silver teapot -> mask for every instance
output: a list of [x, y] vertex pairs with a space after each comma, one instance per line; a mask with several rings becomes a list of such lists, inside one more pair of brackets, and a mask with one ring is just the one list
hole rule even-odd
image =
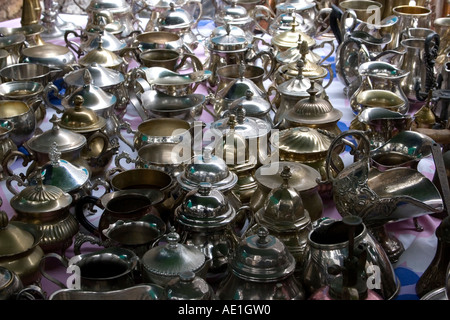
[[[201, 182], [198, 188], [186, 194], [181, 205], [176, 208], [174, 212], [174, 223], [181, 237], [181, 242], [191, 246], [194, 246], [204, 253], [211, 261], [209, 272], [215, 274], [225, 273], [229, 260], [229, 255], [235, 248], [248, 228], [253, 225], [253, 214], [248, 207], [242, 207], [237, 211], [228, 203], [227, 199], [220, 191], [213, 188], [211, 183], [207, 182]], [[243, 218], [241, 212], [245, 212], [244, 219]], [[238, 228], [238, 221], [242, 228]]]
[[277, 238], [269, 234], [267, 228], [261, 227], [256, 234], [247, 237], [241, 241], [237, 248], [232, 254], [229, 265], [229, 271], [227, 277], [221, 281], [216, 292], [220, 300], [305, 300], [305, 292], [301, 283], [295, 278], [294, 273], [296, 265], [295, 259], [282, 242]]

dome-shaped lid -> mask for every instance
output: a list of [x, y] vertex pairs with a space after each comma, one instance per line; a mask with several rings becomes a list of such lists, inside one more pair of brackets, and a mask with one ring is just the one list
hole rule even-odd
[[169, 9], [171, 3], [175, 4], [177, 6], [182, 6], [186, 4], [187, 0], [146, 0], [146, 2], [145, 2], [148, 8], [153, 10], [158, 9], [161, 11], [161, 9]]
[[17, 212], [32, 213], [48, 213], [69, 207], [72, 202], [72, 196], [55, 186], [43, 184], [43, 179], [41, 174], [37, 172], [36, 178], [37, 184], [28, 186], [10, 200], [11, 205]]
[[78, 60], [78, 62], [82, 67], [86, 67], [96, 63], [103, 66], [107, 68], [111, 68], [119, 66], [124, 62], [123, 58], [119, 56], [114, 52], [103, 47], [103, 41], [101, 37], [98, 41], [98, 47], [90, 51], [85, 55]]
[[166, 286], [164, 291], [165, 299], [170, 300], [210, 300], [215, 299], [215, 295], [213, 290], [209, 284], [204, 279], [200, 277], [195, 275], [192, 271], [181, 272], [177, 278], [170, 280]]
[[267, 114], [271, 110], [271, 106], [268, 100], [260, 96], [255, 96], [251, 90], [247, 90], [245, 96], [235, 100], [229, 105], [229, 109], [231, 113], [236, 113], [239, 107], [243, 107], [247, 116], [252, 117], [260, 117]]
[[222, 119], [216, 121], [211, 124], [209, 128], [219, 130], [224, 135], [228, 133], [232, 128], [234, 132], [240, 135], [246, 139], [251, 139], [263, 136], [265, 136], [269, 133], [271, 128], [270, 124], [263, 120], [258, 118], [246, 116], [246, 111], [242, 103], [235, 108], [235, 114], [230, 115], [230, 117], [226, 117]]
[[104, 11], [102, 10], [108, 11], [112, 13], [117, 13], [126, 12], [131, 10], [131, 8], [129, 4], [126, 0], [91, 0], [89, 4], [84, 11], [89, 12], [93, 12]]
[[56, 143], [58, 150], [63, 153], [80, 149], [86, 145], [87, 141], [86, 137], [79, 133], [66, 129], [60, 127], [59, 123], [61, 119], [58, 119], [55, 113], [49, 121], [53, 123], [52, 129], [46, 131], [41, 134], [31, 138], [27, 143], [28, 147], [32, 150], [36, 152], [44, 153], [48, 154], [52, 149], [53, 143]]
[[[248, 36], [248, 34], [240, 27], [234, 25], [228, 24], [223, 24], [225, 25], [218, 26], [214, 28], [211, 32], [210, 37], [211, 39], [215, 37], [224, 36], [228, 34], [238, 38], [244, 38]], [[247, 39], [250, 40], [251, 42], [251, 39]], [[229, 28], [229, 30], [226, 29]], [[250, 37], [253, 38], [253, 37], [254, 36]]]
[[176, 218], [179, 223], [185, 227], [200, 230], [221, 228], [229, 224], [235, 218], [235, 211], [229, 204], [227, 199], [222, 192], [213, 188], [212, 187], [211, 183], [201, 182], [198, 188], [189, 192], [185, 197], [182, 204], [176, 209]]
[[26, 38], [24, 34], [20, 33], [15, 33], [17, 34], [5, 35], [1, 36], [0, 39], [0, 48], [3, 49], [22, 43], [26, 40]]
[[343, 115], [341, 111], [333, 107], [329, 100], [317, 97], [319, 90], [315, 86], [315, 82], [311, 80], [311, 87], [307, 91], [310, 95], [308, 98], [302, 99], [297, 102], [292, 109], [289, 110], [285, 116], [285, 118], [288, 122], [297, 124], [298, 125], [327, 124], [334, 123], [340, 120]]
[[77, 132], [90, 132], [99, 130], [103, 129], [106, 125], [106, 119], [103, 117], [98, 115], [94, 110], [87, 108], [83, 106], [84, 102], [84, 98], [80, 95], [75, 95], [74, 100], [75, 106], [67, 108], [61, 116], [60, 127], [71, 130]]
[[298, 12], [309, 9], [317, 5], [314, 1], [302, 0], [290, 0], [285, 2], [281, 2], [276, 5], [276, 12], [285, 12], [289, 9], [288, 8], [292, 7]]
[[224, 6], [222, 10], [217, 14], [216, 13], [216, 18], [218, 23], [227, 23], [231, 25], [235, 24], [236, 25], [240, 25], [247, 22], [251, 20], [251, 19], [246, 8], [238, 4], [238, 0], [232, 0], [231, 4]]
[[241, 36], [237, 35], [231, 33], [231, 26], [228, 24], [225, 25], [226, 34], [220, 35], [210, 38], [208, 45], [209, 49], [215, 51], [223, 52], [232, 51], [242, 51], [247, 50], [249, 43], [245, 36]]
[[103, 30], [99, 32], [92, 32], [91, 38], [88, 43], [88, 47], [84, 50], [89, 51], [98, 48], [99, 44], [99, 41], [102, 41], [102, 47], [106, 49], [114, 52], [118, 52], [126, 47], [128, 45], [124, 41], [120, 40], [116, 35], [108, 31]]
[[[70, 86], [82, 87], [88, 85], [93, 85], [101, 88], [113, 86], [123, 83], [125, 79], [124, 75], [120, 72], [111, 68], [107, 68], [95, 62], [85, 67], [75, 70], [68, 73], [63, 76], [64, 82]], [[86, 71], [88, 71], [90, 75], [88, 76]]]
[[[70, 193], [72, 191], [77, 190], [88, 182], [90, 177], [90, 173], [85, 167], [77, 166], [65, 160], [60, 159], [60, 153], [57, 149], [56, 143], [54, 143], [49, 154], [50, 161], [40, 168], [40, 171], [45, 185], [52, 185], [61, 189], [62, 191]], [[34, 179], [30, 181], [30, 185], [35, 184], [36, 182]]]
[[[272, 190], [278, 187], [284, 182], [281, 174], [283, 169], [287, 166], [290, 168], [290, 172], [289, 185], [299, 192], [310, 190], [318, 186], [317, 179], [320, 179], [320, 173], [315, 169], [303, 163], [287, 161], [282, 161], [278, 162], [275, 162], [259, 167], [255, 172], [254, 176], [258, 183], [271, 190]], [[270, 166], [278, 166], [278, 172], [275, 174], [268, 174], [263, 171], [270, 169]]]
[[4, 211], [0, 209], [0, 258], [11, 256], [22, 253], [30, 249], [35, 246], [37, 241], [40, 241], [40, 239], [36, 239], [35, 235], [28, 230], [24, 228], [22, 228], [23, 224], [16, 224], [15, 222], [9, 223], [8, 214]]
[[281, 280], [293, 274], [296, 263], [294, 258], [283, 243], [276, 237], [269, 234], [267, 228], [261, 227], [257, 232], [257, 234], [249, 236], [240, 243], [234, 252], [230, 264], [233, 273], [239, 277], [245, 280], [260, 282], [269, 282]]
[[327, 153], [332, 141], [332, 138], [325, 134], [315, 129], [307, 127], [295, 127], [275, 132], [271, 137], [273, 145], [284, 151], [297, 154], [314, 155], [318, 157], [323, 158]]
[[278, 232], [287, 231], [294, 231], [302, 229], [311, 222], [309, 215], [303, 204], [303, 200], [297, 190], [290, 186], [289, 181], [292, 175], [290, 168], [285, 165], [280, 175], [283, 180], [282, 184], [276, 188], [270, 191], [262, 209], [257, 212], [255, 217], [260, 224]]
[[169, 3], [170, 8], [163, 12], [157, 22], [157, 24], [162, 30], [181, 29], [190, 28], [194, 23], [195, 21], [192, 15], [186, 10], [181, 7], [175, 7], [175, 4], [171, 2], [170, 5]]
[[187, 271], [197, 272], [203, 267], [206, 261], [206, 256], [199, 250], [195, 247], [186, 245], [179, 243], [180, 235], [172, 229], [166, 236], [167, 244], [156, 246], [147, 251], [142, 258], [142, 266], [148, 271], [153, 274], [172, 277], [175, 277], [180, 274]]
[[[82, 72], [83, 78], [83, 85], [74, 90], [71, 94], [63, 98], [62, 102], [61, 102], [64, 107], [69, 108], [76, 107], [79, 102], [79, 97], [83, 98], [83, 107], [87, 108], [96, 112], [102, 113], [101, 111], [110, 109], [116, 104], [117, 100], [116, 96], [107, 92], [100, 87], [96, 85], [94, 85], [94, 81], [91, 73], [89, 69], [85, 68]], [[115, 71], [110, 69], [108, 70]]]
[[184, 171], [177, 177], [178, 182], [182, 188], [189, 191], [197, 188], [201, 182], [207, 182], [211, 184], [213, 188], [225, 192], [232, 189], [236, 184], [238, 179], [236, 174], [229, 169], [223, 158], [213, 155], [209, 148], [205, 148], [202, 154], [193, 156], [191, 162], [186, 166]]
[[276, 47], [288, 48], [297, 47], [299, 41], [306, 41], [308, 47], [313, 47], [316, 43], [316, 41], [305, 33], [297, 29], [297, 27], [294, 22], [291, 26], [289, 30], [278, 32], [273, 35], [271, 39], [271, 43]]
[[[296, 71], [292, 78], [278, 85], [277, 89], [282, 95], [294, 97], [305, 98], [309, 97], [308, 89], [311, 87], [310, 79], [303, 75], [304, 59], [299, 59], [294, 63], [280, 67], [283, 71], [287, 71], [295, 65]], [[318, 90], [317, 95], [321, 95], [325, 89], [319, 84], [314, 85]]]

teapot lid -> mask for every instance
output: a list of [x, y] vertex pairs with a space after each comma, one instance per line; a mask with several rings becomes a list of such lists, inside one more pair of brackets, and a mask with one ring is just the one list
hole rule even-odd
[[[296, 75], [291, 79], [284, 82], [279, 85], [277, 89], [282, 94], [286, 96], [296, 96], [302, 98], [306, 98], [311, 95], [306, 91], [311, 87], [310, 79], [303, 75], [303, 69], [305, 65], [304, 59], [299, 59], [296, 63], [292, 63], [288, 65], [283, 66], [279, 69], [283, 68], [287, 71], [295, 65], [297, 69]], [[318, 95], [322, 94], [324, 90], [320, 84], [316, 84], [316, 88], [319, 90]]]
[[23, 228], [23, 224], [15, 222], [9, 223], [8, 214], [4, 211], [0, 209], [0, 257], [2, 258], [15, 255], [21, 253], [25, 252], [31, 248], [36, 245], [36, 240], [40, 242], [40, 239], [36, 239], [35, 235], [27, 230], [28, 229]]
[[17, 44], [23, 43], [26, 39], [25, 35], [21, 33], [14, 33], [16, 34], [4, 35], [0, 36], [0, 48], [3, 49], [4, 49]]
[[[106, 110], [112, 107], [116, 104], [117, 100], [116, 96], [107, 92], [100, 87], [94, 84], [94, 80], [91, 72], [89, 68], [80, 69], [78, 75], [82, 75], [83, 84], [76, 89], [68, 96], [64, 97], [61, 103], [64, 107], [68, 108], [75, 107], [79, 96], [83, 99], [83, 106], [91, 110], [98, 111]], [[75, 76], [71, 79], [76, 81], [81, 78], [76, 79]], [[106, 81], [106, 83], [112, 84], [112, 82]], [[96, 67], [98, 65], [95, 63]], [[103, 67], [102, 67], [104, 69], [108, 69]], [[108, 70], [115, 71], [110, 69]]]
[[296, 29], [297, 25], [293, 23], [290, 30], [278, 32], [279, 33], [274, 34], [271, 40], [272, 45], [276, 47], [288, 48], [297, 47], [298, 43], [301, 39], [302, 41], [306, 41], [309, 48], [315, 46], [316, 42], [313, 38], [309, 36], [305, 33], [301, 31]]
[[174, 277], [186, 271], [198, 272], [203, 267], [206, 262], [206, 257], [200, 250], [195, 247], [186, 245], [179, 243], [180, 239], [180, 235], [172, 227], [170, 231], [166, 236], [167, 244], [155, 246], [146, 252], [142, 258], [143, 267], [148, 271], [154, 274], [165, 276]]
[[200, 229], [220, 228], [228, 225], [235, 218], [235, 210], [230, 206], [226, 197], [218, 190], [213, 188], [210, 182], [201, 182], [198, 187], [198, 188], [191, 191], [186, 195], [182, 203], [176, 210], [177, 221], [185, 227], [189, 228]]
[[271, 105], [267, 100], [260, 96], [255, 96], [253, 91], [247, 89], [245, 96], [237, 99], [230, 104], [229, 107], [230, 112], [236, 113], [238, 107], [242, 106], [245, 110], [246, 115], [253, 117], [260, 117], [267, 114], [271, 109]]
[[[66, 160], [60, 159], [61, 154], [58, 150], [56, 143], [53, 143], [49, 155], [50, 161], [40, 168], [40, 171], [43, 178], [43, 183], [46, 185], [53, 185], [65, 192], [70, 192], [84, 186], [89, 181], [90, 175], [89, 171], [85, 168], [80, 166], [76, 166]], [[29, 184], [35, 184], [34, 178]]]
[[290, 0], [286, 2], [278, 3], [276, 6], [276, 12], [284, 12], [288, 10], [288, 8], [293, 7], [296, 11], [300, 11], [309, 9], [315, 6], [317, 4], [313, 1], [303, 0]]
[[303, 201], [297, 190], [290, 186], [289, 182], [292, 176], [291, 170], [289, 166], [285, 166], [279, 176], [283, 179], [282, 184], [276, 188], [271, 190], [269, 193], [262, 209], [257, 212], [255, 217], [260, 224], [265, 226], [269, 229], [275, 230], [276, 232], [291, 231], [295, 231], [303, 229], [311, 222], [308, 211], [304, 208]]
[[169, 300], [211, 300], [215, 298], [214, 292], [210, 285], [202, 278], [198, 276], [196, 276], [194, 272], [190, 271], [186, 271], [179, 274], [177, 278], [170, 280], [167, 284], [164, 291], [165, 298]]
[[97, 48], [93, 49], [77, 61], [79, 64], [84, 67], [91, 65], [94, 63], [96, 63], [105, 67], [116, 67], [122, 64], [124, 61], [122, 58], [112, 51], [104, 48], [103, 43], [102, 37], [100, 35]]
[[[94, 85], [101, 88], [116, 85], [124, 82], [125, 78], [123, 74], [116, 70], [109, 68], [105, 67], [95, 62], [85, 67], [75, 70], [68, 73], [63, 76], [63, 79], [66, 84], [73, 86], [82, 87], [88, 85]], [[86, 71], [88, 71], [90, 75], [90, 79], [85, 77], [87, 77]]]
[[19, 194], [13, 197], [10, 201], [11, 205], [16, 211], [28, 213], [41, 213], [51, 212], [69, 207], [72, 202], [72, 196], [55, 186], [43, 184], [43, 176], [38, 172], [36, 176], [37, 181], [36, 185], [31, 185], [22, 190]]
[[232, 0], [230, 5], [226, 5], [216, 16], [217, 22], [222, 23], [227, 23], [231, 25], [236, 24], [242, 24], [252, 19], [251, 18], [248, 13], [247, 9], [243, 6], [239, 5], [237, 0]]
[[220, 130], [224, 135], [232, 129], [234, 130], [234, 132], [240, 135], [246, 139], [251, 139], [267, 135], [270, 131], [271, 127], [269, 123], [259, 118], [251, 117], [246, 116], [246, 111], [242, 103], [236, 107], [234, 116], [226, 117], [222, 119], [216, 121], [211, 124], [210, 128]]
[[247, 50], [249, 43], [247, 39], [243, 36], [236, 35], [231, 33], [231, 27], [229, 24], [225, 24], [226, 34], [215, 36], [210, 39], [208, 45], [209, 49], [216, 51], [228, 52], [229, 51], [242, 51]]
[[307, 91], [310, 96], [300, 100], [295, 104], [293, 108], [288, 111], [285, 117], [288, 122], [297, 124], [297, 126], [302, 125], [325, 124], [333, 123], [339, 121], [343, 115], [341, 111], [333, 107], [329, 100], [317, 97], [319, 89], [315, 87], [316, 82], [312, 80], [311, 83], [311, 87]]
[[165, 11], [161, 14], [157, 24], [160, 28], [165, 30], [190, 28], [194, 23], [195, 21], [193, 17], [189, 12], [184, 9], [180, 7], [175, 8], [175, 4], [172, 2], [169, 4], [170, 8]]
[[[310, 190], [318, 186], [317, 179], [320, 179], [320, 173], [312, 167], [302, 163], [290, 161], [281, 161], [279, 162], [274, 162], [260, 167], [256, 170], [254, 175], [255, 179], [258, 183], [271, 190], [272, 190], [278, 187], [284, 182], [281, 174], [283, 170], [287, 165], [290, 169], [289, 185], [299, 192]], [[271, 166], [278, 166], [278, 172], [275, 174], [263, 174], [266, 169]]]
[[250, 236], [241, 241], [241, 242], [233, 253], [233, 257], [230, 260], [230, 267], [235, 275], [245, 280], [261, 282], [270, 282], [280, 280], [286, 278], [294, 273], [296, 263], [294, 258], [283, 243], [277, 237], [270, 235], [266, 227], [260, 227], [256, 234]]
[[275, 132], [271, 137], [273, 146], [290, 153], [302, 154], [308, 157], [308, 160], [312, 161], [322, 159], [325, 157], [332, 142], [332, 138], [325, 134], [320, 132], [316, 129], [308, 127], [294, 127]]
[[75, 95], [74, 100], [75, 106], [67, 108], [64, 112], [61, 117], [60, 126], [62, 127], [79, 133], [96, 131], [105, 128], [106, 124], [106, 119], [103, 117], [98, 115], [93, 109], [87, 108], [83, 106], [84, 102], [84, 98], [80, 95]]
[[56, 143], [59, 151], [63, 153], [66, 152], [75, 150], [80, 149], [86, 145], [87, 141], [86, 137], [79, 133], [60, 127], [60, 120], [55, 113], [49, 121], [54, 124], [53, 125], [52, 129], [46, 131], [41, 134], [31, 138], [27, 143], [28, 147], [32, 150], [36, 152], [44, 153], [48, 154], [51, 150], [53, 143]]
[[112, 13], [118, 13], [130, 10], [132, 9], [126, 0], [91, 0], [88, 6], [88, 7], [84, 10], [88, 12], [93, 11], [108, 11]]
[[185, 169], [177, 178], [178, 182], [183, 189], [188, 190], [192, 190], [198, 187], [201, 182], [207, 182], [211, 183], [212, 187], [223, 192], [230, 190], [236, 185], [238, 178], [236, 174], [229, 169], [223, 158], [213, 155], [211, 150], [209, 148], [205, 148], [202, 154], [196, 155], [193, 156], [190, 163], [186, 165]]

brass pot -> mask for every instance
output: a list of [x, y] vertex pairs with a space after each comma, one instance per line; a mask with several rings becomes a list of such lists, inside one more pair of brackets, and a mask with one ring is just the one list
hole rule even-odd
[[141, 122], [138, 126], [133, 138], [133, 145], [137, 151], [145, 145], [157, 143], [173, 143], [175, 144], [183, 142], [184, 140], [191, 139], [191, 133], [192, 127], [190, 123], [184, 120], [169, 118], [158, 118], [154, 119], [151, 119]]
[[141, 260], [142, 270], [142, 274], [144, 281], [154, 283], [163, 287], [166, 287], [170, 281], [177, 278], [183, 272], [190, 271], [201, 278], [205, 278], [210, 266], [210, 260], [196, 247], [180, 243], [180, 235], [172, 228], [165, 238], [167, 242], [156, 245], [145, 253]]
[[1, 99], [6, 100], [16, 100], [25, 102], [29, 106], [33, 109], [35, 113], [36, 123], [36, 127], [39, 127], [42, 123], [46, 115], [46, 106], [43, 99], [43, 93], [44, 87], [41, 83], [32, 81], [11, 81], [0, 84], [0, 95]]
[[72, 71], [72, 66], [76, 61], [75, 54], [71, 50], [64, 46], [47, 43], [46, 44], [25, 48], [21, 52], [19, 63], [34, 63], [50, 67], [57, 68], [61, 69], [60, 73], [55, 77], [58, 78], [64, 76], [65, 73]]
[[25, 147], [29, 153], [27, 154], [20, 151], [12, 152], [3, 160], [3, 167], [9, 175], [13, 175], [13, 173], [7, 164], [10, 159], [17, 156], [23, 158], [23, 167], [27, 166], [29, 162], [33, 162], [27, 168], [26, 177], [37, 168], [44, 165], [49, 162], [49, 155], [54, 145], [55, 141], [59, 152], [61, 152], [61, 158], [74, 164], [78, 164], [83, 167], [88, 167], [81, 156], [81, 152], [87, 142], [86, 138], [82, 134], [73, 132], [69, 130], [61, 128], [58, 124], [60, 120], [54, 114], [50, 120], [53, 124], [52, 129], [45, 131], [39, 135], [37, 135], [28, 140]]
[[86, 136], [86, 145], [81, 151], [81, 157], [87, 165], [92, 177], [102, 177], [109, 166], [112, 162], [113, 156], [117, 153], [119, 146], [118, 142], [111, 140], [106, 134], [106, 129], [107, 123], [106, 119], [98, 115], [94, 110], [84, 107], [84, 98], [81, 96], [74, 96], [75, 107], [68, 107], [61, 117], [60, 123], [60, 127]]
[[220, 300], [234, 299], [249, 300], [305, 300], [305, 292], [303, 287], [296, 279], [294, 275], [295, 267], [295, 260], [293, 256], [279, 239], [269, 234], [267, 228], [261, 227], [256, 234], [247, 237], [241, 241], [231, 256], [227, 277], [221, 281], [216, 292]]
[[184, 168], [191, 158], [190, 152], [185, 152], [185, 150], [178, 148], [176, 144], [170, 143], [159, 143], [153, 144], [145, 145], [138, 150], [137, 158], [132, 158], [128, 153], [124, 152], [117, 155], [114, 160], [116, 167], [125, 170], [125, 169], [120, 163], [122, 159], [125, 159], [127, 163], [134, 163], [134, 168], [145, 168], [159, 170], [168, 173], [174, 178], [175, 178], [184, 171]]
[[16, 273], [24, 285], [39, 284], [41, 277], [39, 267], [39, 263], [44, 255], [43, 251], [39, 244], [43, 236], [42, 232], [34, 225], [18, 221], [9, 221], [6, 212], [0, 210], [0, 237], [2, 245], [0, 248], [0, 266], [4, 267]]
[[43, 235], [40, 245], [44, 252], [59, 252], [64, 256], [66, 251], [73, 243], [73, 236], [79, 231], [79, 223], [69, 211], [72, 201], [72, 196], [57, 187], [43, 184], [42, 178], [38, 172], [37, 179], [37, 184], [33, 186], [29, 186], [18, 192], [11, 185], [12, 181], [16, 180], [14, 176], [8, 178], [6, 182], [8, 189], [14, 195], [10, 201], [11, 206], [15, 212], [10, 221], [19, 221], [36, 225], [37, 229], [41, 231]]
[[[0, 121], [0, 160], [3, 164], [3, 159], [7, 156], [9, 152], [13, 151], [17, 151], [17, 147], [15, 143], [11, 140], [10, 135], [14, 125], [11, 121], [7, 120], [2, 120], [4, 121]], [[0, 180], [4, 180], [8, 175], [5, 167], [2, 167], [2, 170], [0, 174]], [[3, 165], [10, 166], [15, 162], [15, 157], [8, 162]]]
[[33, 109], [26, 103], [22, 101], [18, 100], [0, 100], [0, 119], [4, 120], [8, 120], [14, 123], [14, 127], [10, 135], [11, 140], [19, 147], [25, 144], [35, 133], [37, 127], [36, 124], [36, 115]]
[[[249, 205], [254, 212], [257, 212], [264, 207], [268, 194], [274, 189], [280, 186], [283, 180], [280, 175], [284, 167], [288, 166], [292, 175], [289, 181], [290, 186], [296, 190], [300, 194], [304, 207], [308, 212], [311, 220], [315, 221], [321, 217], [323, 212], [323, 202], [319, 192], [319, 185], [316, 180], [320, 178], [320, 173], [315, 169], [305, 164], [289, 161], [281, 161], [279, 162], [274, 162], [268, 165], [264, 165], [257, 169], [254, 176], [258, 186], [252, 195]], [[271, 172], [273, 167], [277, 169], [276, 173]]]
[[159, 170], [149, 169], [137, 169], [139, 168], [124, 170], [124, 171], [119, 168], [113, 168], [107, 172], [105, 179], [114, 191], [137, 189], [156, 189], [162, 192], [164, 196], [163, 202], [157, 205], [157, 209], [164, 222], [168, 222], [172, 215], [176, 198], [175, 198], [177, 186], [174, 179], [169, 174]]

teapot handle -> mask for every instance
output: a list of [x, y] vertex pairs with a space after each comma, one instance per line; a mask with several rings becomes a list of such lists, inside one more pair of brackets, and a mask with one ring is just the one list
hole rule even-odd
[[42, 276], [53, 283], [57, 285], [61, 288], [63, 289], [67, 289], [67, 286], [54, 277], [49, 274], [45, 271], [45, 261], [50, 258], [55, 258], [61, 263], [63, 267], [68, 268], [68, 263], [67, 259], [56, 253], [47, 253], [41, 258], [39, 266]]
[[197, 17], [194, 17], [194, 22], [191, 27], [192, 28], [196, 28], [197, 25], [200, 20], [201, 17], [202, 19], [203, 13], [203, 6], [201, 0], [188, 0], [185, 5], [189, 5], [192, 4], [198, 7], [199, 13], [198, 11]]
[[[245, 238], [251, 228], [255, 223], [254, 217], [254, 213], [250, 206], [241, 206], [236, 212], [236, 217], [231, 224], [231, 226], [232, 232], [235, 238], [241, 240]], [[238, 229], [236, 226], [236, 221], [240, 219], [237, 218], [244, 213], [245, 221], [245, 222], [242, 228]]]
[[74, 241], [74, 254], [76, 255], [80, 255], [81, 253], [81, 248], [84, 243], [88, 242], [92, 244], [104, 247], [108, 247], [110, 245], [110, 241], [106, 240], [104, 241], [97, 237], [92, 235], [89, 235], [81, 233], [77, 233], [75, 236]]
[[[16, 150], [10, 150], [12, 149], [8, 150], [5, 156], [2, 161], [2, 167], [3, 171], [2, 172], [5, 177], [13, 176], [14, 174], [8, 165], [9, 161], [18, 156], [19, 157], [23, 159], [22, 163], [23, 167], [26, 167], [31, 160], [32, 162], [32, 157], [29, 156], [20, 151]], [[24, 180], [25, 180], [25, 175], [22, 173], [20, 173], [20, 177]]]
[[18, 195], [20, 193], [12, 186], [12, 182], [15, 181], [16, 181], [18, 186], [28, 186], [28, 183], [23, 180], [22, 178], [17, 175], [13, 174], [15, 175], [8, 176], [6, 182], [6, 186], [9, 191], [14, 195]]
[[79, 34], [74, 30], [66, 30], [64, 33], [64, 40], [66, 44], [67, 47], [77, 54], [78, 58], [80, 58], [83, 53], [83, 51], [81, 48], [80, 44], [72, 40], [69, 40], [69, 35], [73, 34], [76, 38], [81, 38], [81, 34]]
[[90, 135], [88, 139], [87, 138], [86, 148], [88, 151], [92, 151], [90, 147], [92, 143], [95, 139], [99, 138], [103, 140], [103, 147], [100, 153], [97, 157], [98, 158], [99, 158], [107, 152], [110, 144], [108, 136], [102, 131], [97, 131]]
[[192, 68], [194, 72], [200, 71], [204, 70], [203, 65], [199, 58], [194, 54], [187, 53], [183, 53], [182, 58], [179, 63], [174, 67], [175, 71], [179, 70], [181, 68], [186, 65], [186, 64], [189, 58], [190, 59], [192, 64]]
[[99, 232], [98, 229], [93, 223], [88, 220], [84, 212], [84, 206], [85, 204], [94, 205], [103, 209], [104, 209], [102, 204], [100, 198], [95, 196], [89, 195], [85, 195], [78, 200], [75, 206], [75, 215], [79, 223], [84, 227], [91, 233], [96, 236]]
[[125, 159], [128, 164], [132, 163], [136, 164], [137, 163], [137, 159], [132, 159], [130, 155], [127, 152], [123, 151], [115, 157], [115, 163], [116, 167], [121, 169], [123, 170], [127, 170], [121, 165], [120, 161], [123, 159]]
[[329, 87], [333, 81], [334, 77], [334, 74], [332, 69], [332, 65], [330, 64], [323, 64], [322, 66], [326, 69], [329, 75], [329, 78], [327, 83], [323, 87], [323, 89], [325, 89]]
[[323, 48], [327, 45], [330, 46], [330, 51], [316, 64], [321, 65], [330, 57], [331, 57], [335, 50], [334, 40], [326, 40], [324, 41], [323, 41], [319, 44], [314, 45], [310, 50], [312, 51], [319, 48]]
[[316, 17], [316, 21], [315, 22], [317, 29], [315, 37], [318, 38], [331, 30], [330, 22], [332, 10], [332, 8], [321, 8], [318, 13]]
[[64, 108], [60, 109], [50, 101], [49, 96], [50, 94], [54, 94], [57, 98], [62, 100], [64, 97], [60, 94], [59, 90], [53, 82], [50, 82], [45, 86], [43, 94], [44, 100], [47, 106], [51, 107], [53, 109], [58, 113], [62, 113], [65, 111]]
[[[268, 21], [267, 22], [268, 27], [272, 23], [276, 16], [275, 12], [270, 8], [264, 5], [256, 5], [254, 9], [253, 11], [252, 9], [252, 18], [255, 22], [255, 29], [256, 29], [264, 33], [264, 34], [268, 34], [268, 33], [267, 29], [263, 27], [260, 23], [261, 19], [262, 20]], [[260, 15], [261, 16], [257, 17], [259, 13]]]
[[[361, 161], [369, 163], [370, 153], [371, 147], [370, 142], [367, 136], [364, 131], [358, 130], [348, 130], [334, 137], [334, 138], [328, 150], [325, 167], [327, 180], [328, 182], [332, 182], [334, 179], [331, 170], [333, 170], [338, 173], [340, 170], [333, 160], [333, 155], [339, 147], [346, 146], [350, 147], [352, 149], [348, 152], [353, 155], [356, 161]], [[353, 141], [345, 138], [348, 136], [352, 136], [360, 138], [360, 140], [357, 144]], [[320, 130], [321, 133], [327, 134], [324, 130]]]

